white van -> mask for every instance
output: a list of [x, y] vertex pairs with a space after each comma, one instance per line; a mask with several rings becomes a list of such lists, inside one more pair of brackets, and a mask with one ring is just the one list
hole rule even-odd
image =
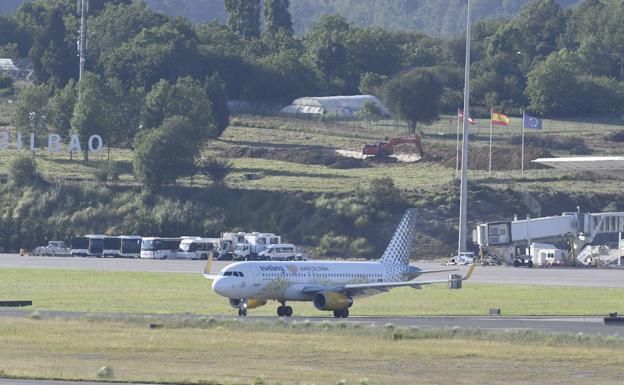
[[261, 259], [274, 260], [303, 260], [307, 259], [304, 254], [298, 253], [295, 245], [291, 244], [274, 244], [269, 246], [258, 254]]

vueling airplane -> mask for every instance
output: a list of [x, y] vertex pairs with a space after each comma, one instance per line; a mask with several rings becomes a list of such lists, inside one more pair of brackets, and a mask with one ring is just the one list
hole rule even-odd
[[[212, 288], [216, 293], [229, 299], [231, 306], [238, 309], [239, 316], [247, 316], [247, 310], [265, 305], [268, 300], [275, 300], [281, 304], [277, 309], [278, 316], [292, 316], [293, 308], [286, 305], [286, 301], [312, 301], [315, 307], [320, 310], [333, 311], [334, 317], [347, 317], [354, 298], [374, 295], [396, 287], [408, 286], [420, 290], [421, 285], [450, 282], [446, 280], [417, 281], [413, 279], [423, 274], [454, 270], [423, 270], [409, 265], [409, 258], [415, 233], [415, 221], [416, 209], [408, 209], [402, 219], [382, 257], [377, 261], [367, 262], [286, 261], [282, 262], [254, 261], [234, 263], [225, 267], [218, 275], [210, 274], [211, 259], [207, 265], [203, 275], [207, 278], [213, 280]], [[474, 269], [474, 264], [463, 279], [469, 279]]]

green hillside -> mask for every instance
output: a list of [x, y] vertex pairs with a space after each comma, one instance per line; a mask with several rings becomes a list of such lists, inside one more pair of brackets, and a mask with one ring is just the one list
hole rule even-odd
[[[465, 0], [440, 1], [436, 0], [291, 0], [291, 11], [296, 32], [301, 33], [308, 31], [312, 23], [323, 15], [339, 13], [360, 26], [375, 26], [390, 30], [416, 30], [434, 35], [449, 36], [455, 35], [464, 31]], [[183, 16], [195, 22], [214, 20], [224, 23], [228, 18], [222, 0], [145, 0], [153, 9], [171, 15]], [[473, 0], [473, 17], [475, 21], [501, 17], [510, 18], [530, 1], [524, 0]], [[0, 13], [9, 12], [26, 0], [3, 0], [0, 4]], [[556, 0], [559, 4], [565, 7], [581, 3], [581, 0]]]

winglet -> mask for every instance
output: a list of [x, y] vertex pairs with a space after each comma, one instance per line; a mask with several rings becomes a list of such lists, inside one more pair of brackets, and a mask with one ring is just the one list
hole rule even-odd
[[465, 281], [470, 279], [476, 267], [476, 263], [473, 263], [466, 274], [462, 279], [462, 281]]
[[215, 274], [211, 274], [211, 269], [213, 260], [213, 256], [212, 253], [210, 253], [207, 264], [206, 265], [203, 272], [204, 277], [208, 278], [209, 279], [216, 279], [217, 275]]

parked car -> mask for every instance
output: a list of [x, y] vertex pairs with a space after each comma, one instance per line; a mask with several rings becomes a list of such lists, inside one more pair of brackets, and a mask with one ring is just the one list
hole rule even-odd
[[34, 251], [33, 250], [33, 255], [38, 256], [69, 256], [70, 252], [69, 248], [65, 247], [64, 241], [49, 241], [48, 244], [49, 245], [36, 247]]
[[472, 252], [462, 252], [458, 255], [456, 255], [450, 258], [450, 260], [445, 264], [448, 265], [469, 265], [473, 263], [474, 259], [474, 253]]

